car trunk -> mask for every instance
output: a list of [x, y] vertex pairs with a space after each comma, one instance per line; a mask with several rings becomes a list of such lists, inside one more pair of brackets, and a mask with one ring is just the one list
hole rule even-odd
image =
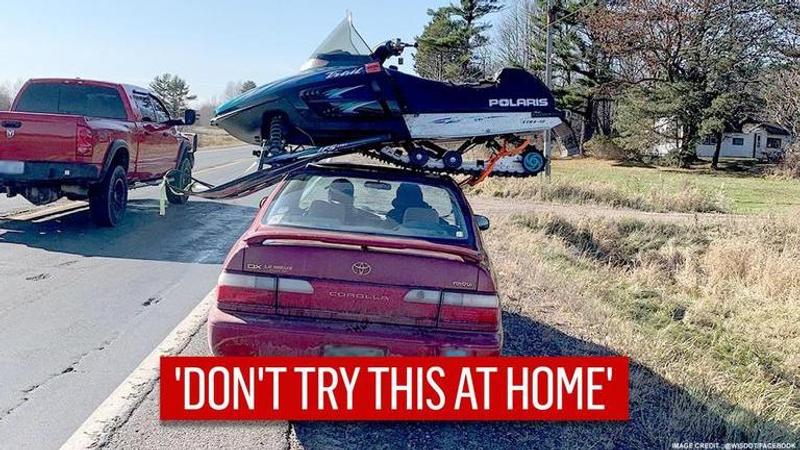
[[245, 272], [268, 274], [278, 278], [276, 285], [275, 312], [280, 315], [350, 320], [359, 322], [401, 324], [429, 327], [436, 327], [440, 309], [440, 291], [455, 288], [465, 291], [475, 291], [479, 278], [478, 253], [470, 249], [410, 239], [390, 239], [359, 235], [357, 240], [342, 234], [322, 232], [277, 232], [273, 230], [249, 238], [243, 254], [242, 267]]
[[9, 112], [0, 112], [0, 160], [36, 161], [74, 161], [76, 156], [76, 137], [78, 125], [83, 122], [83, 118], [79, 116], [32, 113]]

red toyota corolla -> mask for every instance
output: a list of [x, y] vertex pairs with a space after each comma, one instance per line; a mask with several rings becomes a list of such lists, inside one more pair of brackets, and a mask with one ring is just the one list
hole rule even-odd
[[488, 257], [481, 243], [479, 229], [488, 229], [488, 218], [473, 215], [460, 188], [450, 179], [375, 167], [347, 165], [317, 165], [282, 181], [262, 206], [253, 223], [229, 253], [218, 281], [217, 300], [209, 315], [209, 342], [214, 355], [339, 355], [480, 356], [499, 355], [502, 345], [502, 327], [499, 301]]

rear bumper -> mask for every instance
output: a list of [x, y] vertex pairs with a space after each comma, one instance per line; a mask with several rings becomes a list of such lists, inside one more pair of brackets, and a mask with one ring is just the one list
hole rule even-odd
[[[38, 162], [20, 161], [0, 160], [0, 186], [18, 186], [52, 184], [63, 184], [98, 181], [100, 175], [100, 165], [81, 163], [51, 162]], [[25, 165], [20, 174], [17, 168], [20, 162]]]
[[381, 349], [386, 356], [438, 356], [455, 355], [478, 356], [498, 356], [502, 348], [502, 330], [495, 332], [457, 332], [397, 325], [373, 324], [335, 320], [300, 318], [282, 316], [266, 317], [222, 311], [215, 304], [209, 312], [208, 329], [210, 348], [215, 355], [228, 356], [322, 356], [330, 347], [365, 347], [371, 349]]

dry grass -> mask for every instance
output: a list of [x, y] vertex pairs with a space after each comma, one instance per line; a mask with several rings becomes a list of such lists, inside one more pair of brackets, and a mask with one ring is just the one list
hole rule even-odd
[[532, 200], [561, 203], [584, 204], [596, 204], [654, 212], [728, 212], [730, 208], [729, 203], [721, 194], [704, 191], [688, 180], [676, 191], [668, 191], [655, 187], [642, 192], [629, 192], [621, 189], [610, 183], [597, 181], [582, 181], [554, 178], [551, 182], [535, 179], [509, 179], [492, 178], [471, 189], [472, 195]]
[[[800, 438], [800, 218], [787, 216], [765, 226], [763, 221], [733, 225], [685, 225], [624, 220], [570, 220], [554, 216], [518, 216], [497, 221], [486, 237], [501, 282], [507, 310], [632, 358], [632, 363], [645, 368], [633, 370], [631, 400], [634, 431], [640, 444], [682, 442], [689, 436], [722, 442], [794, 442]], [[675, 384], [683, 394], [662, 395], [661, 389]], [[651, 369], [657, 376], [645, 375]]]
[[208, 126], [196, 126], [188, 128], [186, 132], [198, 134], [200, 148], [211, 147], [221, 147], [228, 146], [245, 145], [222, 129]]

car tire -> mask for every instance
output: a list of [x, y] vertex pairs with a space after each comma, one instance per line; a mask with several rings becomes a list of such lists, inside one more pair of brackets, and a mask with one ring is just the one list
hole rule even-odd
[[[188, 152], [184, 152], [182, 157], [176, 168], [176, 172], [173, 176], [169, 177], [169, 183], [174, 186], [181, 188], [182, 189], [187, 187], [191, 179], [193, 163], [191, 157]], [[188, 195], [182, 195], [178, 193], [174, 193], [171, 189], [167, 188], [166, 193], [167, 199], [169, 203], [179, 205], [187, 203], [188, 199]]]
[[90, 211], [94, 221], [98, 226], [107, 227], [112, 227], [118, 225], [121, 221], [124, 215], [127, 203], [128, 193], [128, 183], [126, 171], [124, 167], [120, 165], [116, 165], [111, 167], [101, 182], [90, 189], [89, 198]]

